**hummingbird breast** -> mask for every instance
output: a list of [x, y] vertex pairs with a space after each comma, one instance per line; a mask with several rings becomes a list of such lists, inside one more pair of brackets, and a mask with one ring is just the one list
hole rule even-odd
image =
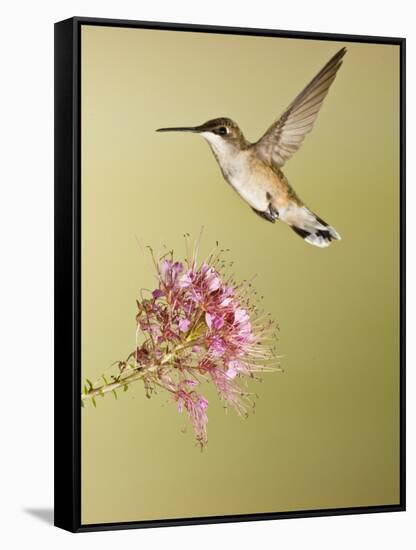
[[256, 210], [260, 211], [264, 211], [268, 209], [271, 202], [276, 206], [284, 202], [284, 193], [283, 184], [276, 173], [268, 166], [254, 156], [250, 150], [240, 152], [233, 157], [229, 158], [224, 162], [219, 162], [225, 179], [250, 206]]
[[254, 209], [261, 212], [267, 210], [271, 204], [277, 209], [286, 206], [288, 202], [287, 191], [289, 187], [286, 179], [283, 175], [276, 172], [267, 164], [257, 156], [255, 150], [250, 147], [241, 148], [241, 143], [228, 141], [210, 133], [203, 133], [202, 136], [207, 140], [220, 167], [224, 178], [245, 201]]

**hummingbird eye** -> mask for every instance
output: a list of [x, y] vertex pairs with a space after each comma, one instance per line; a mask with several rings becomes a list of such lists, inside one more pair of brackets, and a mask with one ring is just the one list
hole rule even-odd
[[218, 128], [217, 129], [215, 133], [219, 134], [220, 135], [226, 135], [228, 132], [227, 128], [224, 126], [222, 126]]

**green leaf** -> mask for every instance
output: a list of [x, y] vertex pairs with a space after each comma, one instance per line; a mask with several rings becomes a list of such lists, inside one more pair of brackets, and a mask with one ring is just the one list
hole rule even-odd
[[83, 400], [81, 400], [81, 407], [84, 408], [85, 406]]
[[97, 405], [96, 404], [95, 398], [92, 398], [91, 400], [94, 407], [96, 408]]
[[118, 398], [117, 394], [115, 390], [112, 390], [112, 394], [113, 393], [116, 400], [118, 399]]
[[104, 374], [103, 373], [102, 378], [103, 380], [106, 385], [108, 385], [108, 382]]
[[126, 392], [128, 390], [128, 386], [126, 383], [123, 387], [123, 391]]
[[87, 378], [86, 381], [88, 383], [90, 391], [92, 388], [93, 390], [93, 385], [91, 381]]
[[84, 394], [88, 394], [88, 390], [86, 385], [85, 384], [83, 390]]

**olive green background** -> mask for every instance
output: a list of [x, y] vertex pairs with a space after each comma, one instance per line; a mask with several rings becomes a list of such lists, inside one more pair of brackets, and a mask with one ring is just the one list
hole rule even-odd
[[[213, 392], [209, 392], [209, 446], [200, 453], [187, 420], [163, 394], [147, 400], [139, 382], [115, 401], [111, 395], [82, 410], [82, 523], [94, 523], [391, 504], [399, 503], [399, 47], [380, 45], [83, 26], [82, 31], [82, 376], [95, 381], [109, 364], [134, 349], [136, 300], [141, 288], [156, 286], [147, 256], [138, 245], [171, 246], [179, 257], [184, 256], [183, 233], [197, 234], [203, 225], [202, 256], [218, 241], [230, 250], [238, 279], [257, 274], [255, 285], [280, 326], [279, 348], [285, 372], [265, 375], [255, 389], [260, 395], [255, 413], [244, 421], [231, 411], [227, 415]], [[211, 151], [199, 135], [159, 134], [153, 131], [160, 126], [195, 125], [218, 116], [228, 116], [239, 122], [248, 139], [255, 141], [324, 64], [344, 44], [349, 50], [312, 132], [284, 171], [300, 196], [317, 214], [336, 227], [344, 239], [324, 250], [308, 245], [283, 224], [272, 225], [257, 217], [222, 178]]]

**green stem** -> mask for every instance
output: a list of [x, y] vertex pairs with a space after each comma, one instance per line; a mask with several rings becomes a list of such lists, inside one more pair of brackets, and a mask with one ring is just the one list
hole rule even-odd
[[136, 371], [129, 375], [121, 379], [111, 383], [102, 385], [91, 389], [86, 393], [81, 393], [81, 399], [83, 400], [92, 399], [98, 396], [114, 391], [130, 384], [140, 379], [142, 379], [145, 373], [142, 369], [141, 371]]
[[[145, 374], [155, 370], [159, 367], [149, 367], [145, 368], [129, 366], [134, 371], [129, 374], [119, 378], [113, 382], [103, 384], [100, 386], [95, 386], [95, 384], [86, 392], [81, 392], [81, 400], [84, 401], [90, 399], [94, 399], [99, 396], [115, 391], [143, 378]], [[171, 352], [166, 354], [160, 363], [161, 366], [168, 364], [174, 357], [177, 352], [187, 348], [196, 343], [192, 341], [184, 344], [177, 345]], [[153, 380], [153, 383], [157, 384], [165, 389], [169, 389], [155, 380]]]

